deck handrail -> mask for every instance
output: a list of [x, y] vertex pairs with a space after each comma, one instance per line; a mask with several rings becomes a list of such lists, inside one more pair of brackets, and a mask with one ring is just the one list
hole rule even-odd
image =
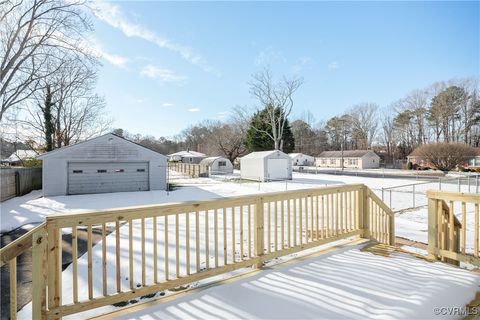
[[[455, 263], [464, 262], [480, 266], [479, 249], [479, 216], [480, 194], [431, 190], [427, 191], [428, 205], [428, 252], [430, 258]], [[468, 232], [473, 232], [473, 253], [467, 252], [467, 244]], [[474, 218], [473, 228], [469, 228], [469, 224], [467, 224], [467, 215], [473, 212]], [[456, 217], [455, 210], [461, 211], [461, 221]], [[459, 204], [460, 208], [454, 206]]]
[[[65, 316], [151, 294], [250, 266], [261, 268], [266, 261], [335, 241], [355, 237], [373, 239], [386, 244], [394, 244], [394, 214], [366, 185], [354, 184], [336, 186], [194, 201], [50, 215], [42, 226], [29, 233], [30, 242], [22, 239], [19, 243], [31, 243], [33, 264], [32, 275], [32, 319], [58, 319]], [[64, 287], [62, 277], [62, 235], [65, 231], [72, 232], [72, 263], [71, 268], [73, 301], [62, 301]], [[87, 232], [86, 269], [80, 278], [80, 266], [78, 262], [78, 228], [85, 228]], [[102, 241], [98, 245], [95, 255], [101, 258], [101, 264], [93, 264], [93, 228], [101, 232]], [[107, 249], [114, 246], [114, 259], [107, 259]], [[107, 277], [107, 267], [110, 263], [114, 269], [113, 277]], [[114, 231], [107, 240], [106, 226], [114, 226]], [[4, 250], [12, 258], [14, 243]], [[140, 239], [138, 246], [133, 245], [134, 237]], [[87, 293], [79, 292], [81, 287], [86, 288]], [[16, 284], [13, 276], [12, 285]]]

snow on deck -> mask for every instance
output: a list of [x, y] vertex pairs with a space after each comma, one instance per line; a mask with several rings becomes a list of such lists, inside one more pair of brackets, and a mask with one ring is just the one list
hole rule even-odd
[[191, 293], [186, 293], [168, 301], [133, 307], [128, 314], [112, 317], [116, 319], [313, 319], [423, 319], [436, 317], [435, 308], [448, 307], [457, 307], [462, 308], [473, 299], [480, 285], [480, 275], [439, 262], [434, 263], [419, 259], [404, 253], [394, 252], [388, 257], [377, 255], [361, 250], [362, 245], [342, 249], [305, 260], [276, 266], [272, 269], [266, 269], [249, 277], [244, 277], [232, 282], [220, 284]]

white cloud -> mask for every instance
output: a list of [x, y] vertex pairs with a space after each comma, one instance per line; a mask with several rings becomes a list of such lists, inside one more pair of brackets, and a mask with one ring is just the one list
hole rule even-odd
[[340, 67], [339, 63], [336, 61], [331, 62], [328, 66], [328, 69], [332, 71], [335, 71], [339, 69]]
[[292, 68], [293, 72], [298, 74], [299, 73], [302, 71], [305, 66], [311, 63], [312, 63], [313, 59], [309, 57], [300, 57], [295, 63]]
[[163, 49], [167, 49], [181, 55], [181, 57], [190, 63], [201, 67], [204, 71], [218, 74], [205, 60], [202, 56], [196, 53], [191, 48], [173, 42], [167, 38], [159, 35], [145, 27], [139, 24], [134, 23], [128, 20], [123, 13], [120, 6], [110, 3], [107, 1], [96, 1], [91, 3], [91, 7], [94, 13], [97, 18], [113, 27], [122, 31], [125, 36], [130, 37], [137, 37], [152, 43]]
[[198, 108], [191, 108], [187, 110], [190, 112], [198, 112], [201, 110]]
[[163, 103], [162, 106], [165, 107], [171, 107], [175, 105], [172, 103]]
[[271, 48], [272, 47], [267, 47], [259, 53], [255, 59], [255, 65], [260, 66], [269, 65], [267, 64], [273, 63], [278, 61], [282, 62], [286, 62], [286, 60], [281, 51], [276, 51]]
[[123, 57], [118, 55], [112, 54], [102, 51], [100, 56], [111, 64], [118, 67], [122, 68], [126, 68], [126, 63], [127, 65], [128, 59], [125, 57]]
[[156, 66], [150, 64], [145, 66], [141, 69], [140, 74], [149, 78], [156, 79], [157, 79], [163, 82], [180, 82], [186, 80], [187, 78], [183, 76], [177, 74], [173, 71], [168, 69], [160, 68]]

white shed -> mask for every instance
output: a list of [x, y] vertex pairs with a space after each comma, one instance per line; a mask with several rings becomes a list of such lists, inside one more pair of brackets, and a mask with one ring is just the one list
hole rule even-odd
[[259, 181], [286, 180], [292, 179], [292, 161], [290, 156], [278, 150], [273, 150], [271, 151], [253, 152], [241, 158], [240, 166], [241, 172], [241, 178], [244, 179]]
[[209, 157], [204, 159], [200, 163], [200, 176], [207, 177], [211, 175], [226, 174], [233, 174], [233, 166], [230, 160], [226, 158], [222, 157]]
[[306, 155], [302, 153], [291, 153], [288, 155], [292, 158], [292, 162], [293, 166], [313, 166], [315, 163], [315, 158], [312, 156]]
[[113, 134], [105, 134], [105, 135], [80, 143], [55, 150], [36, 157], [43, 161], [43, 196], [50, 196], [74, 194], [83, 194], [156, 190], [165, 190], [167, 185], [166, 176], [167, 157], [152, 150]]

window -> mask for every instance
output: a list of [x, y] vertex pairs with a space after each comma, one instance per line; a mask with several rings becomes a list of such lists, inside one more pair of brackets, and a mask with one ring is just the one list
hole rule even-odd
[[321, 162], [322, 164], [326, 165], [327, 163], [326, 159], [322, 159]]
[[330, 159], [330, 164], [336, 164], [336, 159], [332, 159], [334, 158]]
[[226, 165], [226, 161], [219, 161], [218, 163], [219, 167], [225, 167]]
[[145, 169], [138, 169], [135, 171], [140, 172], [145, 172]]
[[124, 171], [124, 169], [115, 169], [115, 172], [118, 173], [123, 173]]
[[193, 162], [193, 158], [191, 156], [189, 159], [190, 164], [191, 163]]
[[83, 173], [83, 170], [73, 170], [74, 175], [75, 174], [79, 174]]
[[98, 172], [96, 173], [105, 173], [108, 171], [104, 169], [100, 169], [96, 171]]

